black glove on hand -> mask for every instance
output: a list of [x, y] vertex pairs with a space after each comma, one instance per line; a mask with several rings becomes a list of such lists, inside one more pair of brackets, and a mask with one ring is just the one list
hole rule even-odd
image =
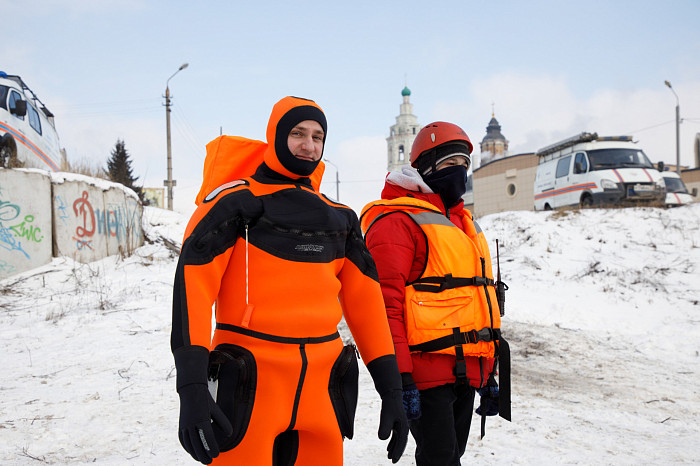
[[403, 407], [406, 413], [407, 418], [409, 421], [416, 420], [420, 418], [422, 413], [421, 412], [420, 395], [418, 390], [415, 384], [409, 386], [404, 386], [403, 391]]
[[[495, 416], [499, 414], [499, 406], [498, 401], [499, 393], [499, 389], [497, 385], [485, 386], [477, 391], [482, 399], [482, 403], [476, 409], [476, 414], [481, 415], [490, 416]], [[482, 412], [482, 408], [485, 402], [485, 408]]]
[[212, 420], [223, 431], [230, 435], [233, 429], [229, 421], [223, 412], [214, 401], [206, 384], [190, 384], [179, 389], [180, 403], [179, 440], [184, 449], [196, 460], [204, 464], [210, 464], [214, 458], [219, 455], [219, 447], [214, 435]]
[[420, 395], [411, 373], [401, 373], [403, 388], [403, 406], [409, 421], [420, 419], [421, 413]]
[[399, 373], [395, 355], [391, 354], [377, 358], [370, 362], [367, 367], [382, 401], [378, 434], [379, 440], [386, 440], [391, 434], [391, 438], [387, 447], [388, 457], [394, 463], [398, 462], [406, 447], [409, 429], [406, 414], [403, 408], [403, 401], [401, 385], [401, 377]]
[[208, 389], [207, 377], [209, 350], [200, 346], [181, 347], [174, 354], [177, 373], [177, 389], [180, 399], [180, 413], [178, 437], [183, 448], [196, 460], [204, 464], [210, 464], [220, 453], [218, 444], [215, 438], [213, 421], [218, 429], [230, 436], [234, 429], [225, 415], [213, 399]]

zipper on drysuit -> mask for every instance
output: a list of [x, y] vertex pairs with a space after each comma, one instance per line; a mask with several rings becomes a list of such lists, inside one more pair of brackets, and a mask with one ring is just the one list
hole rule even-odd
[[246, 221], [245, 226], [245, 292], [246, 306], [241, 323], [242, 327], [248, 328], [250, 320], [254, 307], [249, 301], [249, 251], [248, 249], [249, 239], [248, 235], [249, 231], [248, 223]]

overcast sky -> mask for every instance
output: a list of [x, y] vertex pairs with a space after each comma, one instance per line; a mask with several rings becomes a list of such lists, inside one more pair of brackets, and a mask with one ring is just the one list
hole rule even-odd
[[[420, 1], [288, 2], [100, 0], [0, 0], [4, 36], [0, 46], [0, 70], [20, 76], [56, 116], [56, 126], [70, 161], [104, 165], [118, 137], [123, 139], [133, 161], [134, 174], [148, 187], [162, 187], [166, 174], [165, 88], [167, 79], [186, 61], [190, 65], [168, 82], [173, 99], [172, 144], [175, 209], [189, 214], [201, 181], [205, 144], [221, 133], [263, 139], [273, 103], [288, 94], [313, 99], [326, 111], [329, 127], [325, 155], [339, 168], [340, 200], [359, 211], [365, 203], [379, 196], [386, 168], [386, 137], [399, 112], [402, 88], [407, 84], [420, 124], [443, 119], [463, 126], [478, 149], [493, 108], [513, 154], [529, 152], [583, 131], [633, 135], [653, 162], [675, 163], [675, 96], [663, 83], [669, 79], [681, 102], [681, 164], [694, 166], [693, 141], [700, 128], [700, 5], [697, 0], [636, 1]], [[335, 196], [335, 167], [328, 166], [322, 191]]]

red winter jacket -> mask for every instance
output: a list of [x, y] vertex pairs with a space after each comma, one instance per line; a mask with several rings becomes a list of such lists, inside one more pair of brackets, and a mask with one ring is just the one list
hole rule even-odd
[[[427, 241], [420, 227], [406, 215], [394, 214], [379, 219], [369, 230], [365, 239], [369, 250], [375, 260], [397, 358], [399, 369], [402, 374], [410, 373], [418, 389], [422, 390], [445, 384], [454, 382], [455, 356], [435, 353], [410, 353], [404, 323], [404, 296], [406, 283], [417, 280], [423, 272], [426, 264]], [[445, 213], [445, 206], [439, 195], [411, 190], [387, 181], [381, 195], [382, 199], [393, 199], [407, 196], [429, 202]], [[467, 367], [469, 378], [475, 381], [481, 379], [478, 358], [467, 357]], [[493, 359], [487, 359], [483, 362], [486, 375], [490, 373], [493, 363]], [[461, 219], [457, 214], [448, 217], [457, 227], [462, 228]], [[463, 208], [463, 202], [451, 208], [450, 212], [460, 212]]]

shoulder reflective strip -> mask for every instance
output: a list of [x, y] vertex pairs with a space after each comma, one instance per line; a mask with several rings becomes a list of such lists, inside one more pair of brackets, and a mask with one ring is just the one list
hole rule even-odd
[[480, 227], [477, 222], [472, 220], [473, 223], [475, 227], [477, 234], [483, 233]]
[[617, 169], [612, 169], [613, 172], [621, 183], [624, 183], [624, 181]]
[[576, 185], [568, 187], [553, 191], [544, 192], [540, 194], [535, 196], [535, 199], [540, 199], [570, 192], [587, 189], [594, 189], [597, 187], [595, 183], [586, 183], [584, 184]]
[[413, 213], [408, 212], [408, 215], [416, 221], [419, 225], [436, 224], [447, 226], [456, 227], [453, 223], [443, 215], [429, 212]]
[[204, 202], [209, 202], [218, 196], [222, 191], [244, 184], [246, 184], [244, 180], [237, 180], [230, 182], [226, 183], [217, 188], [208, 195], [204, 200]]

